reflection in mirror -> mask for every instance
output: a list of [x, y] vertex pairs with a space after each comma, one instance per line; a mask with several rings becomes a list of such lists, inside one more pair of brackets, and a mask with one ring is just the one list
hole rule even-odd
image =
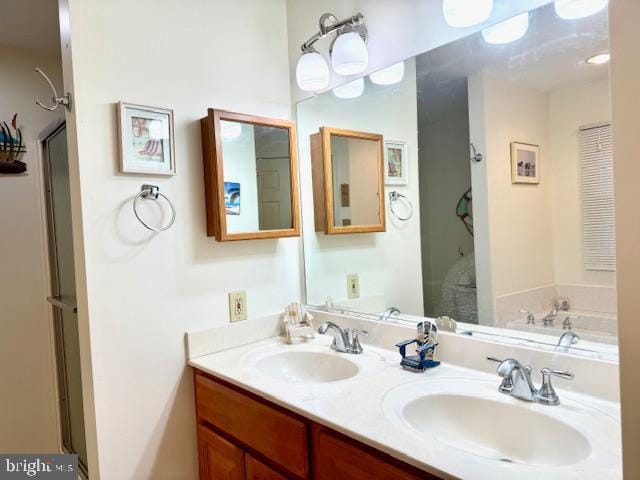
[[[603, 358], [617, 358], [617, 335], [611, 134], [608, 66], [588, 63], [587, 58], [608, 51], [608, 26], [606, 9], [584, 18], [569, 20], [559, 18], [550, 3], [528, 13], [528, 28], [522, 37], [506, 45], [489, 41], [493, 35], [477, 33], [406, 60], [403, 79], [392, 85], [379, 85], [366, 79], [364, 93], [355, 99], [339, 99], [329, 91], [300, 103], [297, 111], [302, 155], [309, 155], [309, 136], [325, 124], [345, 129], [380, 132], [387, 148], [402, 144], [404, 152], [399, 158], [387, 156], [385, 197], [404, 198], [409, 217], [389, 210], [387, 231], [370, 236], [326, 237], [313, 230], [313, 206], [309, 188], [303, 189], [303, 213], [307, 294], [307, 304], [324, 305], [328, 299], [339, 308], [375, 315], [387, 321], [417, 322], [422, 316], [455, 318], [460, 333], [525, 342], [560, 352], [580, 353]], [[354, 298], [347, 289], [346, 277], [355, 274], [360, 278], [359, 298]], [[306, 160], [300, 181], [309, 185], [311, 174]], [[389, 180], [399, 168], [406, 174], [401, 182]]]
[[231, 233], [292, 228], [290, 169], [290, 150], [288, 130], [283, 128], [250, 124], [239, 122], [222, 120], [220, 124], [222, 139], [225, 203], [227, 231]]
[[297, 163], [295, 143], [295, 130], [291, 122], [209, 109], [209, 116], [202, 120], [203, 136], [203, 150], [207, 215], [207, 231], [209, 236], [214, 236], [220, 241], [295, 236], [299, 235], [297, 184]]

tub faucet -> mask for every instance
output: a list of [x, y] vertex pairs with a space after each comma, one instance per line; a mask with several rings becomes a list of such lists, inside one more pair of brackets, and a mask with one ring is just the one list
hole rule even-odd
[[558, 343], [555, 350], [559, 352], [566, 353], [568, 352], [572, 345], [576, 344], [580, 339], [579, 335], [570, 330], [562, 334], [559, 339]]
[[365, 331], [356, 329], [343, 329], [333, 322], [329, 321], [322, 323], [318, 329], [318, 333], [325, 334], [328, 330], [332, 333], [334, 338], [330, 348], [341, 353], [361, 354], [363, 350], [358, 337], [361, 335], [367, 336], [369, 334]]

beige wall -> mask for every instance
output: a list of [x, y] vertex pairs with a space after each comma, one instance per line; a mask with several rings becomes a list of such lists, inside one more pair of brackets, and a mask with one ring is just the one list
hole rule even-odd
[[579, 127], [611, 120], [610, 91], [609, 80], [603, 80], [597, 82], [549, 93], [550, 125], [550, 155], [553, 159], [553, 175], [546, 179], [553, 181], [553, 233], [555, 268], [555, 284], [599, 285], [615, 286], [615, 272], [589, 271], [584, 268], [583, 245], [581, 174]]
[[[469, 82], [471, 142], [479, 146], [480, 151], [486, 152], [484, 161], [472, 166], [472, 181], [474, 196], [474, 212], [480, 224], [486, 219], [486, 228], [479, 229], [474, 238], [477, 263], [477, 276], [480, 323], [493, 324], [494, 298], [509, 293], [554, 283], [553, 225], [552, 218], [553, 162], [549, 148], [549, 104], [547, 94], [532, 89], [521, 87], [511, 82], [481, 73], [473, 76]], [[540, 145], [539, 185], [511, 184], [510, 143], [514, 141]]]
[[38, 138], [43, 130], [59, 121], [59, 114], [48, 112], [35, 105], [35, 98], [49, 99], [50, 94], [45, 82], [34, 72], [34, 66], [40, 66], [50, 75], [56, 85], [61, 85], [61, 71], [60, 56], [56, 54], [0, 45], [1, 70], [0, 77], [0, 120], [9, 123], [14, 113], [18, 113], [18, 125], [22, 131], [27, 152], [21, 159], [27, 163], [27, 173], [19, 175], [0, 175], [0, 281], [0, 323], [2, 330], [0, 336], [0, 375], [3, 385], [0, 397], [0, 452], [30, 453], [56, 452], [58, 448], [57, 415], [50, 308], [46, 300], [50, 287], [47, 266], [45, 213], [43, 207], [43, 173], [38, 151]]
[[638, 180], [640, 176], [640, 144], [638, 140], [638, 113], [640, 109], [640, 65], [638, 61], [638, 46], [640, 42], [640, 30], [637, 25], [640, 18], [640, 3], [636, 0], [613, 0], [610, 4], [610, 39], [612, 58], [611, 70], [612, 112], [614, 151], [614, 175], [616, 202], [617, 274], [622, 422], [624, 479], [629, 480], [640, 478], [640, 383], [638, 379], [638, 367], [640, 363], [640, 323], [639, 319], [640, 305], [639, 285], [640, 259], [640, 221], [638, 217]]
[[[79, 164], [72, 165], [72, 174], [79, 173], [79, 182], [71, 193], [83, 195], [80, 215], [76, 222], [82, 229], [77, 247], [86, 260], [77, 268], [86, 270], [86, 297], [79, 293], [82, 334], [90, 333], [90, 356], [93, 378], [97, 445], [89, 435], [93, 479], [98, 477], [95, 468], [99, 459], [101, 479], [196, 479], [195, 425], [191, 370], [185, 366], [184, 332], [228, 323], [227, 291], [246, 289], [249, 317], [280, 311], [286, 303], [300, 298], [300, 251], [298, 238], [220, 243], [206, 237], [199, 120], [210, 107], [288, 119], [290, 112], [285, 0], [183, 1], [70, 0], [73, 78], [65, 71], [65, 82], [75, 81], [75, 109], [71, 119], [77, 128]], [[118, 174], [115, 103], [120, 100], [174, 109], [177, 175], [170, 178]], [[131, 200], [146, 180], [158, 185], [177, 207], [176, 225], [159, 235], [151, 235], [136, 220], [131, 209]]]

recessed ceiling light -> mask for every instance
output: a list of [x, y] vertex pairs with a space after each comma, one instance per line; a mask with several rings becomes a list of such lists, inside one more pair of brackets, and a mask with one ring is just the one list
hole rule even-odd
[[555, 0], [554, 5], [556, 13], [561, 19], [572, 20], [587, 17], [603, 10], [608, 5], [608, 0]]
[[380, 70], [372, 73], [369, 76], [370, 80], [375, 84], [380, 85], [392, 85], [401, 82], [404, 76], [405, 68], [404, 62], [403, 61]]
[[363, 94], [365, 85], [364, 78], [359, 78], [355, 80], [335, 88], [333, 90], [334, 95], [338, 98], [345, 99], [351, 99], [359, 97]]
[[587, 64], [597, 65], [607, 64], [610, 60], [610, 54], [607, 52], [603, 52], [605, 53], [600, 53], [592, 56], [586, 59]]
[[497, 24], [482, 30], [482, 36], [487, 43], [494, 44], [506, 44], [517, 40], [523, 37], [527, 32], [529, 24], [529, 12], [525, 12], [525, 13], [515, 16]]
[[443, 0], [443, 14], [446, 21], [450, 26], [460, 28], [469, 27], [483, 22], [488, 19], [491, 14], [493, 7], [493, 0]]

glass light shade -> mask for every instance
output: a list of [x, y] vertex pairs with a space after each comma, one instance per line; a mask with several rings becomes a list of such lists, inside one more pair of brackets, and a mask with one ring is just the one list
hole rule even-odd
[[340, 86], [333, 89], [333, 93], [337, 98], [346, 99], [351, 99], [359, 97], [363, 94], [365, 86], [364, 78], [359, 78], [346, 84]]
[[608, 53], [602, 53], [591, 56], [585, 61], [589, 64], [596, 65], [602, 65], [608, 63], [610, 60], [610, 54]]
[[526, 34], [529, 24], [529, 12], [527, 12], [508, 19], [493, 26], [483, 29], [481, 33], [485, 41], [490, 44], [506, 44], [520, 39]]
[[380, 85], [392, 85], [401, 82], [404, 76], [405, 66], [404, 61], [397, 63], [378, 71], [374, 72], [369, 75], [370, 80], [375, 84]]
[[608, 0], [555, 0], [554, 5], [556, 13], [561, 19], [572, 20], [587, 17], [603, 10], [608, 5]]
[[450, 26], [460, 28], [469, 27], [483, 22], [489, 18], [493, 9], [493, 0], [443, 0], [443, 12], [445, 20]]
[[317, 52], [312, 51], [301, 54], [296, 67], [296, 78], [299, 88], [304, 91], [318, 91], [328, 87], [330, 80], [330, 72], [326, 60]]
[[332, 49], [331, 58], [333, 70], [340, 75], [354, 75], [362, 73], [367, 69], [369, 60], [368, 50], [364, 41], [357, 32], [352, 31], [338, 35], [333, 45]]
[[241, 136], [242, 132], [242, 127], [241, 123], [222, 120], [221, 119], [220, 126], [221, 135], [224, 140], [232, 140]]

